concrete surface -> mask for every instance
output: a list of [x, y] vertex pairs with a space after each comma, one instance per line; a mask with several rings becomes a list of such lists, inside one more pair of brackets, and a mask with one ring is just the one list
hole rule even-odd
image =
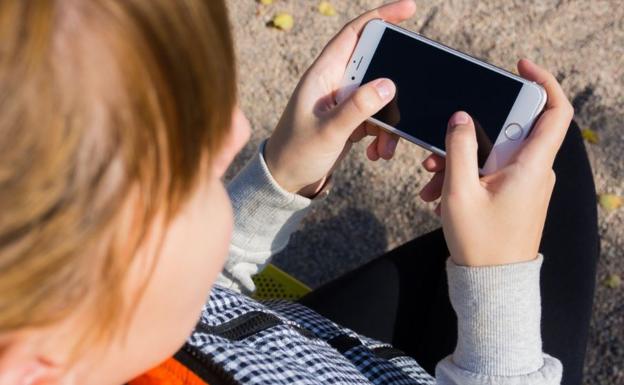
[[[597, 191], [624, 195], [624, 163], [622, 159], [624, 111], [624, 7], [619, 1], [446, 1], [419, 0], [417, 15], [403, 26], [513, 71], [517, 58], [528, 57], [552, 70], [558, 77], [576, 108], [576, 118], [580, 125], [598, 131], [601, 143], [587, 146], [594, 171]], [[412, 144], [401, 143], [394, 161], [373, 163], [366, 161], [363, 145], [356, 147], [335, 176], [335, 187], [331, 196], [310, 215], [287, 249], [275, 258], [275, 263], [315, 287], [422, 233], [440, 226], [430, 207], [419, 200], [417, 194], [426, 177], [418, 166], [427, 153]], [[260, 140], [270, 135], [299, 77], [329, 40], [347, 20], [382, 3], [378, 0], [332, 0], [338, 15], [331, 17], [319, 15], [317, 0], [277, 0], [267, 7], [252, 0], [227, 0], [236, 37], [239, 62], [241, 104], [254, 128], [251, 142], [238, 158], [229, 175], [237, 171], [255, 150]], [[609, 289], [602, 283], [608, 275], [616, 273], [624, 278], [624, 208], [608, 213], [599, 208], [602, 247], [594, 312], [586, 368], [586, 384], [624, 385], [624, 288]], [[276, 12], [288, 12], [294, 16], [295, 27], [287, 33], [267, 26]]]

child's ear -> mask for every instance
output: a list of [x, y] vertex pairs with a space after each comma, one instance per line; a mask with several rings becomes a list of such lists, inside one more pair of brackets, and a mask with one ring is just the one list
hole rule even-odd
[[56, 366], [46, 359], [40, 356], [36, 345], [30, 338], [12, 338], [0, 337], [0, 385], [13, 385], [17, 384], [24, 385], [51, 385], [60, 383], [61, 372], [60, 367]]

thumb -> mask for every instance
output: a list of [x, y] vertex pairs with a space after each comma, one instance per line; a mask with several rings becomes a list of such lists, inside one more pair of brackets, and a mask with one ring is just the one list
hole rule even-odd
[[446, 161], [444, 186], [447, 191], [457, 191], [478, 185], [479, 179], [476, 132], [472, 118], [466, 112], [458, 111], [451, 116], [448, 125], [446, 137]]
[[361, 124], [367, 119], [379, 111], [394, 97], [396, 90], [394, 83], [390, 80], [385, 78], [381, 78], [370, 82], [360, 87], [337, 107], [333, 109], [328, 121], [327, 128], [333, 130], [337, 129], [342, 131], [348, 136]]

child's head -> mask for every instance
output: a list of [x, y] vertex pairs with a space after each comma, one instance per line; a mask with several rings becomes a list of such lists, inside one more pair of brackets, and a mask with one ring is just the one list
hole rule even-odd
[[118, 384], [160, 362], [179, 348], [189, 333], [227, 253], [232, 221], [229, 201], [219, 178], [248, 135], [248, 125], [236, 106], [235, 64], [226, 11], [222, 0], [126, 0], [94, 1], [68, 0], [45, 1], [27, 0], [0, 2], [0, 384], [21, 384], [29, 377], [35, 380], [73, 377], [78, 383]]

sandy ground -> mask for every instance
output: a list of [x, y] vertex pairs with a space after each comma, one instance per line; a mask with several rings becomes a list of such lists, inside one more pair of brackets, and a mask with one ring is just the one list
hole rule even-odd
[[[576, 109], [576, 118], [581, 126], [595, 130], [601, 138], [598, 145], [587, 144], [598, 192], [624, 195], [624, 163], [621, 150], [624, 146], [624, 101], [624, 8], [615, 1], [439, 1], [418, 1], [418, 14], [404, 26], [512, 71], [518, 58], [529, 57], [555, 72]], [[373, 163], [366, 161], [363, 146], [356, 147], [335, 177], [335, 188], [325, 204], [318, 206], [305, 221], [287, 249], [275, 258], [274, 262], [314, 287], [333, 278], [422, 233], [440, 226], [439, 220], [431, 212], [431, 207], [421, 202], [417, 195], [425, 180], [424, 172], [417, 166], [427, 153], [412, 144], [401, 143], [394, 161]], [[299, 78], [328, 40], [347, 21], [365, 10], [381, 4], [381, 0], [332, 0], [338, 14], [332, 17], [323, 16], [317, 12], [318, 0], [275, 0], [272, 5], [264, 6], [252, 0], [228, 0], [235, 32], [239, 62], [241, 103], [254, 128], [251, 142], [237, 159], [230, 176], [251, 156], [260, 141], [269, 135]], [[603, 282], [609, 274], [618, 274], [624, 279], [624, 209], [607, 212], [599, 208], [602, 247], [589, 350], [586, 365], [586, 384], [624, 385], [624, 287], [608, 288]], [[284, 11], [294, 15], [295, 27], [287, 33], [268, 26], [275, 13]]]

